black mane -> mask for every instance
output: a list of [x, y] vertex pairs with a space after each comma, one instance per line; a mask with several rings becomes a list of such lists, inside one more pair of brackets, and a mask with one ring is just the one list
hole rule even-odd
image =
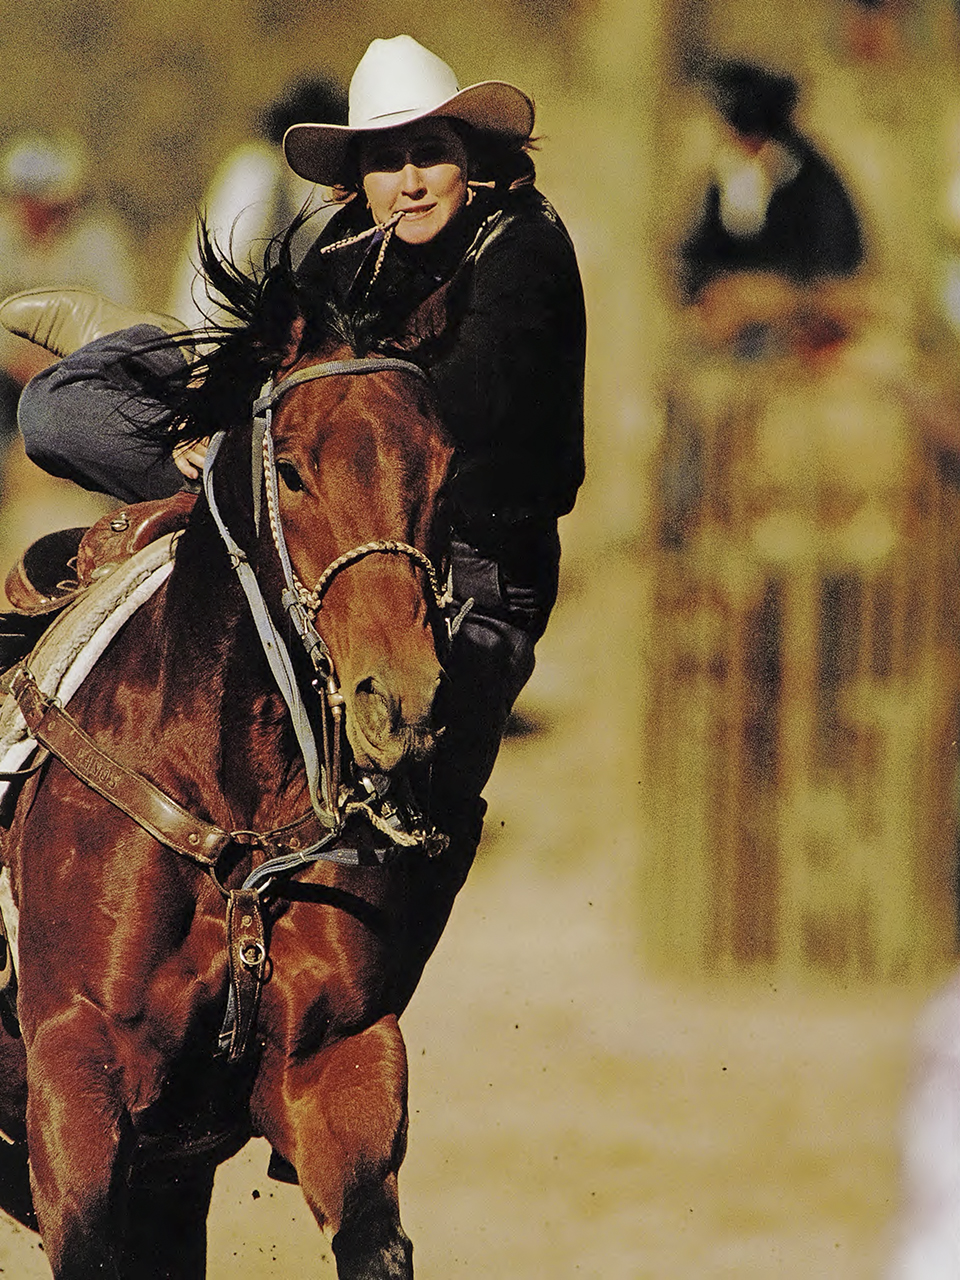
[[179, 443], [196, 441], [249, 420], [251, 405], [265, 383], [290, 356], [295, 321], [302, 317], [303, 325], [295, 355], [299, 356], [346, 344], [359, 356], [393, 347], [384, 316], [361, 305], [348, 308], [338, 302], [331, 287], [312, 273], [308, 288], [299, 280], [291, 258], [291, 241], [310, 215], [300, 213], [287, 230], [268, 242], [260, 267], [246, 273], [214, 239], [202, 219], [198, 231], [199, 260], [209, 293], [227, 320], [201, 329], [181, 332], [156, 342], [154, 350], [195, 344], [197, 353], [172, 373], [157, 377], [145, 387], [147, 395], [170, 411], [159, 422], [134, 424], [140, 436], [167, 452]]

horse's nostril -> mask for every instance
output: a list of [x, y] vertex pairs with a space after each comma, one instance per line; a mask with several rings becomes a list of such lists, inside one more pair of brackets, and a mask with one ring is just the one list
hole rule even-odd
[[433, 711], [438, 681], [435, 668], [415, 678], [414, 672], [407, 681], [394, 683], [374, 673], [352, 682], [353, 695], [348, 701], [347, 733], [355, 753], [366, 760], [372, 760], [383, 772], [389, 772], [403, 761], [424, 761], [433, 753], [436, 744], [438, 722]]
[[394, 699], [375, 676], [369, 676], [356, 683], [355, 710], [364, 727], [364, 731], [376, 741], [394, 732], [399, 718], [399, 710]]

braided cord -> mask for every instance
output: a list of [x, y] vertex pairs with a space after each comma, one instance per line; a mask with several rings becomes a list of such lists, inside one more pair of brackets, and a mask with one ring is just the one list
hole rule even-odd
[[404, 215], [401, 211], [382, 224], [377, 223], [363, 231], [320, 248], [320, 254], [330, 253], [339, 249], [349, 247], [375, 235], [379, 232], [384, 232], [384, 240], [379, 253], [377, 265], [374, 274], [375, 279], [378, 272], [388, 243], [396, 226]]
[[348, 801], [344, 806], [343, 810], [345, 818], [357, 815], [363, 816], [375, 829], [387, 837], [397, 846], [409, 848], [420, 846], [424, 843], [425, 835], [424, 831], [420, 830], [409, 832], [394, 826], [387, 822], [374, 811], [369, 804], [363, 801]]
[[319, 609], [324, 595], [335, 575], [348, 566], [371, 554], [388, 554], [403, 555], [420, 565], [426, 573], [436, 601], [441, 607], [444, 600], [434, 564], [422, 550], [410, 544], [395, 540], [376, 540], [356, 547], [344, 553], [332, 562], [323, 573], [311, 592], [306, 592], [308, 599], [305, 603], [314, 612]]
[[[372, 554], [404, 555], [424, 569], [437, 606], [442, 609], [448, 601], [447, 592], [441, 587], [433, 561], [419, 548], [398, 540], [388, 539], [371, 541], [348, 550], [331, 562], [320, 576], [312, 591], [304, 586], [290, 563], [290, 568], [293, 588], [302, 607], [313, 617], [319, 610], [325, 593], [334, 577], [344, 568]], [[285, 541], [274, 499], [275, 486], [268, 481], [274, 467], [269, 434], [265, 433], [263, 443], [263, 457], [264, 471], [268, 478], [266, 489], [268, 516], [275, 543], [279, 549]]]

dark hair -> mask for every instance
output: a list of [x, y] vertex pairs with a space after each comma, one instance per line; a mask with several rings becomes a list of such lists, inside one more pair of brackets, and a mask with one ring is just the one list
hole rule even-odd
[[[497, 190], [506, 190], [515, 185], [532, 185], [536, 179], [535, 164], [529, 151], [537, 149], [539, 140], [535, 138], [520, 140], [478, 128], [453, 116], [437, 116], [451, 126], [463, 143], [468, 155], [469, 180], [494, 185]], [[334, 188], [335, 199], [342, 202], [359, 193], [362, 187], [359, 165], [360, 135], [354, 135], [350, 140], [344, 162], [345, 180]]]
[[454, 118], [448, 118], [450, 124], [463, 142], [469, 158], [471, 180], [494, 184], [496, 188], [505, 190], [515, 185], [531, 185], [536, 179], [535, 163], [530, 151], [537, 148], [539, 139], [531, 138], [519, 140], [476, 128], [468, 123]]
[[718, 61], [708, 72], [708, 89], [721, 113], [740, 134], [774, 138], [786, 136], [791, 131], [791, 118], [798, 99], [798, 85], [792, 78], [746, 62]]
[[244, 422], [261, 387], [290, 356], [296, 321], [303, 320], [297, 343], [297, 354], [319, 352], [339, 343], [346, 344], [359, 356], [374, 350], [396, 350], [386, 312], [361, 305], [338, 306], [333, 289], [315, 269], [307, 282], [301, 282], [293, 265], [291, 246], [295, 236], [311, 215], [301, 212], [286, 230], [269, 241], [260, 269], [247, 272], [238, 266], [216, 242], [202, 220], [198, 232], [199, 260], [211, 294], [227, 319], [223, 325], [167, 336], [150, 349], [184, 348], [186, 338], [194, 340], [202, 352], [175, 372], [144, 380], [147, 395], [170, 412], [154, 423], [139, 421], [132, 405], [130, 421], [140, 436], [167, 452], [179, 443], [199, 440]]

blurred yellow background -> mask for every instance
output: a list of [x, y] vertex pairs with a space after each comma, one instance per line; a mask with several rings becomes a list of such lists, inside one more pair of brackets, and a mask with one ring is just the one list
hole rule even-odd
[[[257, 115], [295, 75], [323, 71], [345, 85], [370, 38], [408, 32], [453, 64], [462, 84], [498, 77], [518, 83], [537, 100], [538, 184], [557, 207], [577, 243], [589, 311], [587, 481], [575, 512], [563, 522], [563, 593], [520, 708], [532, 732], [508, 740], [489, 790], [490, 814], [480, 860], [407, 1017], [413, 1117], [401, 1192], [422, 1280], [526, 1278], [880, 1277], [895, 1253], [900, 1125], [916, 1019], [955, 955], [956, 717], [960, 691], [960, 534], [950, 432], [960, 412], [954, 291], [960, 270], [960, 18], [948, 0], [815, 0], [800, 7], [752, 0], [481, 0], [471, 6], [430, 0], [400, 16], [395, 5], [304, 0], [0, 0], [0, 148], [24, 129], [74, 130], [89, 151], [92, 190], [132, 236], [142, 305], [164, 310], [183, 239], [221, 158], [252, 135]], [[752, 63], [797, 82], [796, 129], [839, 174], [865, 237], [864, 262], [839, 285], [749, 278], [697, 307], [678, 285], [678, 248], [693, 226], [715, 156], [718, 118], [700, 72], [714, 59]], [[256, 1145], [223, 1170], [211, 1227], [210, 1276], [238, 1279], [334, 1273], [295, 1189], [270, 1185]], [[3, 564], [44, 528], [81, 523], [103, 506], [11, 459], [0, 518]], [[0, 1269], [28, 1280], [49, 1274], [34, 1241], [14, 1227], [0, 1231]]]

